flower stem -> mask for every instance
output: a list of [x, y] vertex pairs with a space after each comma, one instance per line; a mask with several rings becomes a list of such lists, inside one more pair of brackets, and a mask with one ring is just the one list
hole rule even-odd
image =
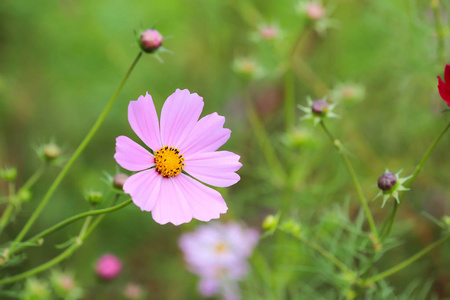
[[[421, 161], [417, 166], [412, 176], [404, 185], [408, 188], [410, 187], [422, 169], [431, 153], [434, 149], [437, 144], [447, 131], [450, 127], [450, 121], [442, 132], [438, 135], [429, 147], [423, 157]], [[382, 235], [381, 240], [383, 241], [389, 234], [391, 230], [395, 217], [397, 209], [397, 203], [395, 203], [392, 212], [388, 218], [386, 219], [382, 228], [386, 228]], [[399, 199], [400, 204], [407, 193], [402, 193]]]
[[16, 238], [11, 246], [11, 250], [13, 250], [17, 244], [22, 240], [33, 224], [41, 212], [56, 189], [76, 160], [84, 150], [95, 134], [103, 122], [105, 118], [119, 94], [126, 82], [132, 71], [136, 65], [142, 55], [140, 51], [113, 95], [110, 99], [106, 106], [89, 132], [56, 178], [55, 180], [25, 225]]
[[374, 245], [376, 249], [379, 247], [379, 239], [376, 227], [366, 199], [364, 195], [361, 187], [355, 172], [350, 161], [343, 148], [342, 143], [333, 136], [326, 126], [322, 119], [319, 123], [341, 156], [347, 169], [349, 173], [356, 190], [357, 194], [365, 213], [374, 241]]
[[369, 285], [390, 276], [395, 273], [402, 270], [429, 252], [436, 247], [440, 245], [446, 241], [450, 239], [450, 235], [446, 235], [420, 251], [416, 254], [394, 267], [385, 271], [374, 276], [369, 278], [363, 282], [364, 284]]
[[440, 8], [440, 1], [438, 0], [431, 0], [431, 7], [433, 8], [433, 12], [435, 21], [435, 27], [437, 39], [437, 55], [440, 63], [444, 64], [445, 62], [445, 48], [444, 33], [442, 23]]
[[286, 176], [285, 170], [284, 169], [276, 154], [276, 153], [265, 130], [263, 125], [256, 112], [249, 96], [246, 96], [244, 100], [245, 101], [247, 116], [254, 132], [258, 143], [265, 158], [269, 166], [275, 174], [277, 174], [278, 183], [281, 184]]
[[8, 185], [9, 187], [8, 205], [3, 214], [0, 221], [0, 237], [10, 218], [14, 209], [14, 207], [13, 198], [15, 193], [15, 189], [14, 182], [10, 181]]
[[[96, 218], [90, 225], [92, 217], [93, 216], [89, 216], [85, 221], [79, 234], [72, 245], [56, 257], [45, 263], [35, 268], [20, 274], [0, 280], [0, 285], [9, 284], [26, 278], [46, 270], [56, 265], [60, 262], [71, 256], [83, 243], [92, 232], [98, 225], [105, 216], [107, 214], [102, 214]], [[119, 206], [125, 206], [131, 203], [131, 199], [119, 205], [110, 209], [115, 208]], [[114, 205], [118, 198], [117, 194], [115, 198], [112, 205]]]
[[283, 232], [287, 233], [298, 239], [298, 240], [306, 245], [321, 255], [332, 263], [342, 271], [345, 272], [350, 273], [352, 272], [343, 262], [338, 259], [325, 249], [319, 245], [314, 242], [307, 239], [302, 235], [300, 233], [296, 233], [280, 228]]
[[19, 195], [22, 190], [29, 190], [37, 181], [42, 175], [48, 165], [44, 163], [37, 169], [31, 177], [27, 180], [23, 186], [19, 189], [18, 193]]
[[130, 199], [120, 204], [109, 208], [93, 210], [76, 215], [64, 220], [53, 226], [39, 233], [16, 247], [9, 252], [10, 255], [15, 253], [19, 251], [47, 235], [57, 231], [65, 227], [70, 224], [87, 217], [93, 217], [91, 216], [106, 214], [120, 209], [132, 203], [132, 199]]

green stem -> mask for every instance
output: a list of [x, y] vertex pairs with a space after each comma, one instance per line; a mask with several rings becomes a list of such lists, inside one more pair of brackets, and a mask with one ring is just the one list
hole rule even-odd
[[47, 235], [59, 230], [63, 228], [72, 223], [84, 218], [93, 216], [97, 215], [101, 215], [116, 211], [132, 203], [132, 199], [130, 199], [118, 205], [113, 207], [85, 212], [71, 217], [43, 231], [24, 242], [19, 245], [9, 252], [9, 255], [13, 254], [19, 251]]
[[356, 190], [357, 194], [365, 213], [371, 232], [373, 236], [375, 249], [379, 248], [379, 239], [376, 227], [366, 199], [364, 195], [361, 187], [355, 172], [350, 161], [343, 148], [342, 143], [333, 136], [326, 126], [322, 119], [319, 123], [341, 156], [347, 169], [349, 173]]
[[9, 189], [8, 202], [7, 208], [6, 208], [4, 213], [1, 218], [0, 223], [0, 235], [1, 235], [5, 227], [6, 227], [14, 209], [14, 203], [13, 199], [15, 195], [15, 187], [14, 182], [10, 181], [8, 185]]
[[282, 184], [282, 183], [286, 177], [285, 171], [281, 163], [278, 158], [265, 129], [256, 112], [249, 96], [246, 96], [245, 100], [247, 116], [261, 150], [265, 158], [267, 163], [272, 170], [277, 175], [278, 184]]
[[[14, 276], [0, 280], [0, 285], [9, 284], [26, 278], [46, 270], [56, 265], [60, 262], [71, 256], [83, 243], [105, 216], [107, 214], [102, 214], [94, 220], [94, 222], [89, 226], [92, 217], [88, 217], [85, 221], [80, 232], [73, 245], [72, 245], [59, 255], [51, 260], [35, 268]], [[122, 205], [126, 203], [128, 204], [131, 203], [131, 199], [121, 204]], [[116, 197], [113, 203], [117, 200], [117, 195]]]
[[444, 64], [445, 62], [445, 47], [444, 34], [441, 17], [440, 6], [439, 0], [431, 0], [431, 7], [432, 5], [435, 21], [435, 27], [437, 39], [437, 55], [440, 63]]
[[288, 230], [279, 229], [291, 235], [296, 238], [303, 243], [321, 255], [332, 263], [342, 271], [348, 273], [352, 273], [352, 271], [342, 262], [325, 249], [319, 245], [309, 240], [304, 237], [299, 233], [294, 233]]
[[429, 252], [436, 247], [440, 245], [449, 239], [450, 239], [450, 235], [448, 235], [436, 241], [427, 247], [423, 249], [413, 256], [394, 267], [376, 275], [364, 281], [364, 284], [369, 285], [390, 276], [395, 273], [402, 270]]
[[126, 82], [132, 71], [142, 55], [140, 51], [136, 58], [133, 62], [125, 76], [122, 80], [117, 89], [111, 98], [93, 126], [87, 135], [78, 147], [63, 169], [61, 171], [31, 216], [21, 231], [16, 238], [11, 246], [12, 251], [18, 243], [22, 240], [33, 224], [41, 212], [56, 189], [76, 160], [84, 150], [95, 134], [103, 122], [105, 118]]
[[285, 79], [284, 77], [285, 85], [284, 108], [284, 113], [285, 129], [288, 133], [293, 130], [295, 122], [295, 89], [293, 71], [288, 69], [285, 74]]
[[[417, 166], [413, 174], [409, 180], [405, 183], [405, 187], [409, 188], [412, 184], [422, 169], [431, 153], [433, 151], [437, 144], [444, 135], [448, 130], [450, 127], [450, 122], [449, 122], [442, 132], [435, 139], [429, 147], [425, 154], [424, 155], [421, 161]], [[392, 224], [394, 221], [397, 209], [396, 204], [395, 204], [393, 208], [393, 212], [391, 214], [385, 222], [387, 225], [386, 230], [382, 237], [383, 241], [389, 234], [391, 230], [392, 226]], [[399, 202], [401, 203], [406, 194], [404, 191], [400, 196], [399, 198]]]
[[47, 166], [45, 163], [41, 165], [35, 172], [26, 182], [19, 190], [18, 193], [19, 195], [22, 190], [29, 190], [37, 181], [42, 175], [44, 172]]

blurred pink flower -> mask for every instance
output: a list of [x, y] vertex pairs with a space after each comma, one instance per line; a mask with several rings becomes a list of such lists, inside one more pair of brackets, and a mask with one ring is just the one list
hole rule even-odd
[[226, 224], [212, 223], [212, 224], [200, 226], [193, 232], [187, 233], [182, 235], [179, 241], [179, 245], [182, 250], [189, 269], [192, 273], [199, 275], [201, 279], [198, 286], [199, 292], [205, 296], [210, 296], [221, 293], [226, 300], [239, 299], [239, 291], [237, 282], [243, 279], [248, 272], [248, 266], [247, 259], [252, 253], [259, 239], [259, 234], [255, 229], [250, 229], [239, 223], [230, 223]]
[[[240, 180], [239, 174], [234, 173], [243, 165], [239, 162], [240, 156], [228, 151], [215, 151], [229, 139], [231, 131], [223, 127], [225, 118], [215, 113], [206, 116], [198, 120], [203, 108], [203, 98], [186, 90], [177, 89], [165, 102], [162, 109], [160, 124], [152, 98], [148, 93], [135, 101], [131, 101], [128, 108], [128, 119], [133, 130], [148, 147], [153, 150], [154, 155], [127, 137], [119, 136], [116, 140], [116, 152], [114, 157], [120, 166], [131, 171], [141, 171], [128, 178], [123, 186], [124, 192], [130, 194], [134, 203], [144, 211], [151, 211], [153, 219], [160, 224], [172, 223], [176, 225], [188, 222], [193, 218], [203, 221], [208, 221], [219, 218], [220, 214], [226, 212], [228, 208], [220, 193], [200, 183], [192, 177], [212, 186], [223, 187], [231, 186]], [[193, 177], [188, 176], [185, 172]]]
[[450, 106], [450, 65], [447, 64], [445, 67], [445, 71], [444, 76], [445, 82], [442, 80], [440, 76], [436, 77], [438, 78], [438, 89], [442, 99]]
[[321, 3], [317, 2], [308, 2], [306, 5], [306, 12], [309, 17], [314, 20], [318, 20], [324, 17], [325, 15], [325, 10]]
[[118, 276], [121, 271], [122, 267], [122, 264], [119, 258], [112, 254], [106, 254], [101, 257], [98, 260], [95, 268], [96, 272], [102, 279], [109, 280], [113, 279], [117, 276]]

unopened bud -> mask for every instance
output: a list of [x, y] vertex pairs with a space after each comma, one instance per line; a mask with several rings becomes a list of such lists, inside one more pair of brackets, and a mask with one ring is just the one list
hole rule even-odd
[[16, 179], [17, 175], [17, 170], [15, 167], [11, 167], [9, 168], [4, 168], [0, 170], [0, 177], [4, 179], [6, 181], [12, 181]]
[[386, 191], [390, 190], [396, 185], [397, 181], [396, 176], [394, 173], [390, 172], [387, 172], [383, 174], [378, 178], [378, 186], [382, 191]]
[[321, 116], [325, 115], [328, 111], [328, 106], [329, 106], [327, 102], [323, 100], [317, 100], [313, 102], [311, 107], [312, 111], [312, 113], [316, 115]]
[[264, 26], [259, 29], [259, 33], [262, 38], [267, 40], [271, 40], [277, 37], [279, 33], [279, 29], [276, 27], [272, 25], [268, 25]]
[[32, 195], [30, 191], [31, 190], [25, 189], [21, 189], [18, 191], [18, 195], [17, 195], [21, 202], [27, 202], [31, 199]]
[[277, 227], [279, 218], [277, 216], [271, 215], [267, 215], [262, 224], [262, 228], [265, 230], [273, 230]]
[[88, 191], [85, 196], [86, 200], [92, 205], [94, 206], [102, 202], [103, 198], [103, 194], [101, 192], [95, 191]]
[[43, 146], [43, 156], [47, 162], [51, 162], [58, 158], [61, 154], [61, 150], [56, 144], [52, 143], [51, 143]]
[[118, 189], [123, 190], [123, 186], [125, 183], [125, 182], [129, 177], [129, 176], [123, 173], [119, 173], [115, 175], [113, 179], [113, 186]]
[[124, 295], [126, 299], [135, 300], [142, 299], [145, 295], [143, 290], [138, 284], [134, 283], [130, 283], [128, 284], [127, 284], [124, 290]]
[[156, 30], [148, 29], [141, 33], [139, 41], [139, 44], [142, 50], [147, 53], [152, 53], [154, 52], [162, 45], [163, 41], [163, 36]]
[[315, 2], [308, 2], [307, 4], [306, 2], [305, 9], [306, 13], [310, 19], [314, 20], [318, 20], [324, 17], [325, 15], [325, 10], [321, 3]]
[[105, 280], [109, 280], [113, 279], [119, 275], [121, 271], [122, 267], [122, 263], [120, 259], [116, 256], [112, 254], [106, 254], [99, 258], [97, 262], [95, 269], [98, 276]]

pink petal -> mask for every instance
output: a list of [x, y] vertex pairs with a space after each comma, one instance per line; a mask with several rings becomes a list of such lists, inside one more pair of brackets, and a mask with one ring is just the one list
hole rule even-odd
[[203, 108], [203, 98], [199, 97], [196, 93], [192, 94], [186, 89], [182, 90], [177, 89], [166, 101], [163, 106], [161, 113], [161, 140], [164, 146], [166, 145], [176, 147], [180, 145], [192, 130], [197, 122]]
[[147, 92], [145, 96], [141, 96], [135, 101], [130, 101], [128, 108], [128, 119], [131, 126], [133, 130], [146, 145], [153, 150], [159, 150], [162, 145], [161, 143], [159, 129], [158, 118], [154, 104], [151, 97]]
[[115, 159], [120, 166], [130, 171], [140, 171], [149, 168], [155, 165], [154, 161], [154, 157], [151, 153], [135, 142], [129, 138], [125, 136], [120, 136], [116, 138], [116, 152], [114, 156]]
[[153, 218], [156, 222], [161, 224], [165, 224], [169, 222], [177, 226], [178, 225], [191, 221], [192, 217], [191, 209], [186, 200], [185, 196], [178, 187], [175, 180], [176, 177], [181, 176], [181, 174], [173, 178], [165, 178], [161, 176], [162, 180], [160, 188], [160, 191], [157, 202], [152, 210], [152, 214]]
[[225, 120], [224, 116], [220, 116], [216, 113], [214, 113], [206, 116], [199, 120], [188, 137], [178, 147], [183, 155], [187, 155], [199, 152], [211, 152], [215, 151], [219, 148], [229, 139], [231, 132], [229, 129], [223, 127]]
[[444, 77], [446, 84], [450, 84], [450, 66], [448, 63], [445, 67]]
[[130, 194], [134, 204], [144, 211], [151, 211], [157, 201], [160, 197], [161, 185], [163, 178], [155, 169], [150, 169], [135, 174], [128, 178], [125, 183], [123, 188], [125, 193]]
[[198, 153], [185, 157], [185, 171], [194, 177], [208, 184], [219, 187], [227, 187], [232, 185], [239, 181], [240, 177], [235, 172], [241, 168], [242, 164], [239, 162], [240, 156], [228, 151], [218, 151], [212, 152]]
[[449, 93], [450, 83], [449, 85], [445, 84], [439, 76], [438, 77], [438, 89], [442, 99], [450, 106], [450, 91]]
[[190, 207], [193, 218], [206, 222], [212, 219], [218, 219], [222, 213], [226, 212], [228, 208], [220, 193], [213, 189], [206, 186], [184, 174], [179, 175], [174, 177], [173, 180], [186, 200]]

